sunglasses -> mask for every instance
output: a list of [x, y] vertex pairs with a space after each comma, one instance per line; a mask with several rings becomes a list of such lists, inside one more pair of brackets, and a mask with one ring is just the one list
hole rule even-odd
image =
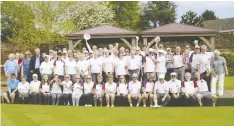
[[13, 78], [17, 78], [14, 76], [10, 77]]
[[86, 79], [90, 79], [92, 78], [88, 78]]
[[75, 79], [79, 79], [81, 78], [77, 78]]
[[170, 76], [173, 77], [177, 77], [174, 75]]
[[70, 77], [66, 77], [64, 78], [68, 78]]

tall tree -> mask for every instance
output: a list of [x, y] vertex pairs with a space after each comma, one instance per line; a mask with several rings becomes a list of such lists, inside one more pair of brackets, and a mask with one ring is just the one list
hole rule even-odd
[[203, 12], [201, 16], [203, 21], [208, 20], [214, 20], [219, 18], [216, 16], [214, 11], [210, 10], [207, 10]]
[[139, 20], [140, 16], [140, 9], [139, 2], [137, 1], [109, 1], [108, 3], [109, 7], [113, 10], [115, 15], [114, 20], [118, 26], [128, 29], [132, 29], [136, 30], [137, 28], [137, 24]]
[[144, 18], [147, 20], [152, 24], [153, 24], [153, 27], [157, 27], [163, 25], [175, 22], [176, 18], [176, 7], [177, 7], [175, 3], [170, 1], [150, 1], [145, 5], [144, 10]]
[[196, 24], [201, 22], [201, 17], [197, 15], [198, 14], [194, 12], [190, 10], [191, 11], [187, 11], [183, 16], [182, 14], [180, 23], [184, 24], [195, 25], [196, 25]]

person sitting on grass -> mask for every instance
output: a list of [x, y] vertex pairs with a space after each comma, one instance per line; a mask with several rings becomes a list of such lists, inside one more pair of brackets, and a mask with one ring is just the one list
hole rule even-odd
[[117, 95], [118, 103], [122, 103], [123, 101], [127, 100], [128, 90], [128, 84], [127, 86], [126, 81], [124, 75], [122, 75], [118, 78], [120, 78], [120, 81], [117, 85]]
[[73, 106], [79, 106], [79, 102], [81, 97], [83, 94], [83, 86], [80, 82], [80, 75], [76, 75], [75, 78], [75, 82], [72, 86], [73, 91], [72, 94], [72, 100]]
[[17, 74], [13, 73], [10, 75], [11, 79], [7, 81], [9, 82], [7, 82], [8, 84], [8, 92], [3, 93], [3, 98], [8, 102], [6, 103], [10, 103], [8, 96], [9, 97], [10, 97], [12, 105], [14, 103], [15, 99], [16, 97], [17, 99], [18, 93], [17, 89], [19, 82], [20, 84], [19, 80], [16, 79], [16, 75]]
[[97, 106], [97, 104], [98, 100], [100, 102], [100, 106], [102, 106], [102, 100], [104, 93], [104, 85], [102, 79], [103, 81], [103, 77], [100, 75], [98, 75], [97, 79], [98, 83], [94, 85], [93, 89], [94, 95], [94, 105]]
[[212, 99], [212, 106], [216, 106], [215, 105], [217, 99], [216, 95], [215, 95], [208, 91], [208, 86], [206, 81], [200, 78], [200, 76], [199, 72], [196, 72], [195, 75], [196, 81], [198, 88], [198, 92], [196, 96], [198, 101], [199, 105], [202, 106], [202, 98], [208, 99]]
[[182, 82], [181, 87], [182, 85], [181, 92], [181, 96], [187, 100], [192, 100], [192, 105], [196, 105], [196, 100], [197, 86], [196, 82], [191, 80], [191, 73], [187, 72], [186, 74], [185, 72], [185, 81]]
[[62, 93], [61, 85], [61, 81], [59, 77], [60, 76], [56, 74], [52, 80], [50, 81], [51, 89], [52, 103], [52, 105], [59, 105], [60, 98]]
[[105, 94], [107, 105], [107, 107], [110, 107], [109, 102], [110, 104], [110, 98], [111, 100], [111, 107], [114, 107], [115, 97], [115, 96], [117, 85], [114, 81], [113, 83], [113, 77], [114, 76], [110, 75], [108, 77], [108, 82], [105, 83], [105, 92], [106, 96]]
[[[165, 76], [161, 74], [160, 76], [159, 74], [159, 80], [155, 83], [154, 90], [154, 101], [155, 105], [152, 107], [157, 108], [162, 106], [166, 106], [170, 99], [169, 91], [168, 82], [164, 80], [164, 78]], [[158, 99], [161, 103], [161, 106], [159, 105], [158, 104]]]
[[154, 88], [154, 80], [153, 82], [154, 78], [154, 74], [152, 72], [149, 76], [149, 78], [148, 82], [145, 83], [143, 89], [144, 89], [143, 92], [142, 99], [143, 103], [143, 107], [146, 107], [146, 102], [149, 97], [150, 104], [150, 108], [151, 107], [153, 106], [154, 94], [153, 96]]
[[28, 97], [30, 89], [29, 86], [29, 82], [26, 81], [27, 79], [26, 75], [25, 75], [21, 77], [21, 81], [18, 86], [18, 89], [19, 97], [21, 101], [20, 102], [21, 104], [28, 103]]
[[132, 98], [137, 99], [138, 101], [137, 105], [136, 105], [138, 108], [141, 101], [142, 96], [141, 95], [140, 93], [141, 89], [141, 82], [136, 79], [138, 78], [137, 74], [133, 73], [132, 77], [132, 81], [129, 82], [128, 89], [129, 89], [128, 100], [131, 108], [133, 106], [132, 103]]
[[40, 89], [41, 93], [43, 96], [43, 104], [48, 105], [49, 105], [50, 97], [50, 89], [49, 80], [49, 76], [48, 75], [44, 75], [42, 79], [42, 84], [41, 82]]
[[31, 81], [30, 86], [30, 94], [29, 95], [32, 99], [32, 103], [35, 104], [41, 104], [41, 100], [40, 85], [41, 83], [38, 79], [38, 75], [36, 74], [34, 74], [32, 75], [33, 81]]

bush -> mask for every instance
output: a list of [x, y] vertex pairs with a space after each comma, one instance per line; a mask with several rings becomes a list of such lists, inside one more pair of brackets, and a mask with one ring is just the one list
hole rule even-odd
[[224, 54], [223, 56], [226, 60], [229, 73], [229, 76], [234, 76], [234, 53], [230, 52], [230, 54]]

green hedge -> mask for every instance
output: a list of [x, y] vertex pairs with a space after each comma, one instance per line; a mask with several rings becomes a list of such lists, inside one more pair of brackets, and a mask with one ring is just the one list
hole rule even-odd
[[234, 76], [234, 53], [230, 52], [230, 54], [225, 54], [223, 55], [226, 60], [229, 73], [229, 76]]

